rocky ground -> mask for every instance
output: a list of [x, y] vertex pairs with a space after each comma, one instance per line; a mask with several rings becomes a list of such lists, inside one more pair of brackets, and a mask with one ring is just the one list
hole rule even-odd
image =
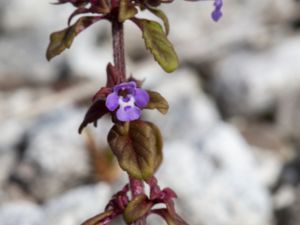
[[[300, 109], [300, 13], [300, 2], [295, 0], [232, 0], [225, 2], [224, 17], [217, 25], [210, 20], [211, 2], [201, 2], [195, 3], [179, 1], [165, 7], [169, 15], [172, 28], [169, 38], [173, 41], [181, 62], [180, 69], [171, 75], [165, 74], [156, 64], [144, 47], [139, 31], [130, 23], [126, 24], [126, 44], [128, 69], [136, 78], [146, 79], [145, 87], [157, 90], [167, 98], [171, 107], [167, 117], [153, 111], [145, 113], [145, 118], [153, 121], [160, 127], [165, 138], [164, 162], [157, 175], [162, 186], [171, 186], [178, 194], [177, 206], [182, 215], [193, 225], [300, 225], [300, 118], [298, 113]], [[126, 182], [126, 178], [112, 158], [106, 143], [105, 135], [112, 125], [108, 118], [102, 119], [96, 130], [90, 127], [84, 135], [79, 136], [77, 130], [94, 92], [105, 83], [105, 65], [112, 60], [110, 31], [107, 22], [96, 26], [79, 36], [71, 49], [49, 63], [44, 56], [50, 32], [66, 27], [66, 20], [72, 8], [67, 6], [53, 6], [44, 1], [25, 0], [0, 1], [0, 179], [0, 225], [77, 225], [87, 218], [103, 210], [110, 196]], [[149, 222], [154, 225], [163, 224], [156, 217]]]

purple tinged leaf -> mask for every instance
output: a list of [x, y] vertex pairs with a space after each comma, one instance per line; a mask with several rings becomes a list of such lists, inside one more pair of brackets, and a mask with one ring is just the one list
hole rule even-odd
[[115, 214], [113, 210], [108, 210], [89, 219], [82, 223], [81, 225], [105, 225], [112, 221], [117, 215]]
[[107, 66], [106, 70], [107, 74], [107, 81], [106, 86], [111, 88], [120, 83], [121, 82], [119, 72], [110, 62]]
[[95, 102], [94, 102], [90, 108], [88, 110], [83, 121], [80, 126], [78, 131], [79, 131], [80, 134], [84, 128], [90, 123], [96, 122], [99, 119], [108, 112], [108, 111], [105, 105], [105, 101], [103, 100], [99, 100]]
[[54, 57], [62, 53], [65, 49], [70, 48], [76, 36], [91, 25], [100, 20], [104, 18], [102, 17], [80, 17], [82, 18], [78, 19], [76, 23], [71, 26], [60, 31], [55, 32], [50, 35], [50, 42], [48, 47], [47, 50], [46, 56], [48, 60], [50, 60]]
[[72, 19], [76, 16], [81, 14], [88, 13], [89, 11], [89, 9], [85, 8], [81, 8], [81, 7], [77, 9], [69, 16], [68, 21], [68, 26], [70, 26]]
[[153, 175], [160, 165], [162, 160], [162, 138], [159, 129], [153, 124], [149, 122], [145, 122], [140, 120], [136, 120], [129, 123], [129, 128], [124, 128], [127, 123], [123, 126], [119, 125], [115, 125], [110, 131], [108, 135], [108, 142], [113, 152], [116, 156], [122, 169], [126, 171], [131, 177], [138, 179], [142, 179], [146, 180], [153, 176]]
[[174, 213], [170, 213], [167, 209], [162, 208], [160, 209], [156, 209], [152, 210], [152, 213], [156, 214], [160, 216], [166, 221], [168, 225], [188, 225], [188, 223], [181, 218], [178, 214]]

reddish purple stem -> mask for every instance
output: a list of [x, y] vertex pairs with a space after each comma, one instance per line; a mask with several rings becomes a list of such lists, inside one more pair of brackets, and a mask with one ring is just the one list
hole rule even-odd
[[[144, 186], [143, 181], [135, 179], [131, 177], [129, 177], [130, 183], [130, 187], [132, 195], [132, 199], [133, 198], [138, 195], [140, 194], [144, 194]], [[139, 220], [134, 223], [134, 225], [146, 225], [146, 218], [143, 218]]]
[[[123, 23], [118, 22], [118, 16], [117, 14], [113, 16], [112, 21], [112, 26], [113, 46], [113, 54], [114, 62], [115, 66], [120, 73], [121, 78], [120, 81], [123, 82], [126, 80], [126, 70], [125, 63], [124, 44], [124, 34]], [[119, 3], [119, 1], [117, 0], [113, 0], [112, 3], [112, 7], [117, 7]]]
[[[111, 20], [112, 24], [113, 47], [113, 54], [114, 62], [115, 66], [119, 72], [120, 77], [119, 81], [124, 82], [126, 79], [125, 55], [124, 53], [124, 34], [123, 23], [118, 22], [118, 14], [115, 14]], [[132, 194], [132, 198], [133, 198], [138, 195], [144, 193], [144, 185], [142, 181], [129, 177], [130, 185], [130, 189]], [[146, 220], [147, 219], [143, 218], [134, 223], [134, 225], [146, 225]], [[115, 8], [119, 6], [119, 0], [111, 0], [112, 8]]]

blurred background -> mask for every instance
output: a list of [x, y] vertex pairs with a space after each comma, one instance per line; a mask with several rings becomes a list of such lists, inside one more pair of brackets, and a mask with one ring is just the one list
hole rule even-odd
[[[169, 15], [171, 26], [170, 39], [174, 44], [180, 59], [180, 68], [172, 74], [165, 74], [145, 49], [139, 30], [130, 23], [126, 22], [126, 37], [127, 71], [137, 78], [146, 80], [144, 87], [158, 91], [168, 99], [171, 107], [166, 117], [152, 110], [144, 113], [144, 118], [153, 121], [160, 127], [165, 138], [164, 161], [157, 174], [161, 187], [170, 186], [176, 191], [179, 197], [176, 203], [179, 212], [192, 225], [300, 225], [300, 219], [300, 0], [225, 0], [224, 16], [220, 22], [214, 23], [210, 17], [213, 2], [205, 1], [196, 3], [181, 1], [163, 7]], [[97, 24], [78, 36], [71, 48], [49, 63], [44, 59], [50, 33], [65, 28], [67, 19], [73, 9], [70, 5], [55, 6], [44, 0], [0, 0], [0, 212], [0, 225], [78, 225], [86, 219], [102, 211], [113, 193], [124, 185], [127, 180], [125, 173], [119, 169], [107, 146], [106, 135], [112, 124], [108, 118], [103, 118], [96, 129], [90, 125], [81, 136], [77, 131], [93, 95], [105, 82], [105, 67], [112, 59], [110, 26], [107, 22]], [[152, 218], [152, 225], [164, 224], [159, 220]], [[120, 220], [114, 224], [123, 224]]]

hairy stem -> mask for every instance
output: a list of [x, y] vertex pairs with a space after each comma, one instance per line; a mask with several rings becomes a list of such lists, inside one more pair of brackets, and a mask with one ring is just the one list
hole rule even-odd
[[117, 18], [117, 14], [112, 20], [112, 26], [113, 46], [113, 53], [114, 63], [116, 67], [119, 70], [121, 78], [120, 80], [123, 81], [121, 82], [125, 81], [126, 77], [125, 57], [124, 52], [124, 36], [123, 23], [120, 23]]
[[[131, 177], [129, 177], [130, 183], [130, 187], [132, 195], [132, 199], [133, 198], [138, 195], [144, 193], [144, 186], [143, 181], [135, 179]], [[134, 225], [146, 225], [146, 218], [143, 218], [139, 220], [134, 223]]]

